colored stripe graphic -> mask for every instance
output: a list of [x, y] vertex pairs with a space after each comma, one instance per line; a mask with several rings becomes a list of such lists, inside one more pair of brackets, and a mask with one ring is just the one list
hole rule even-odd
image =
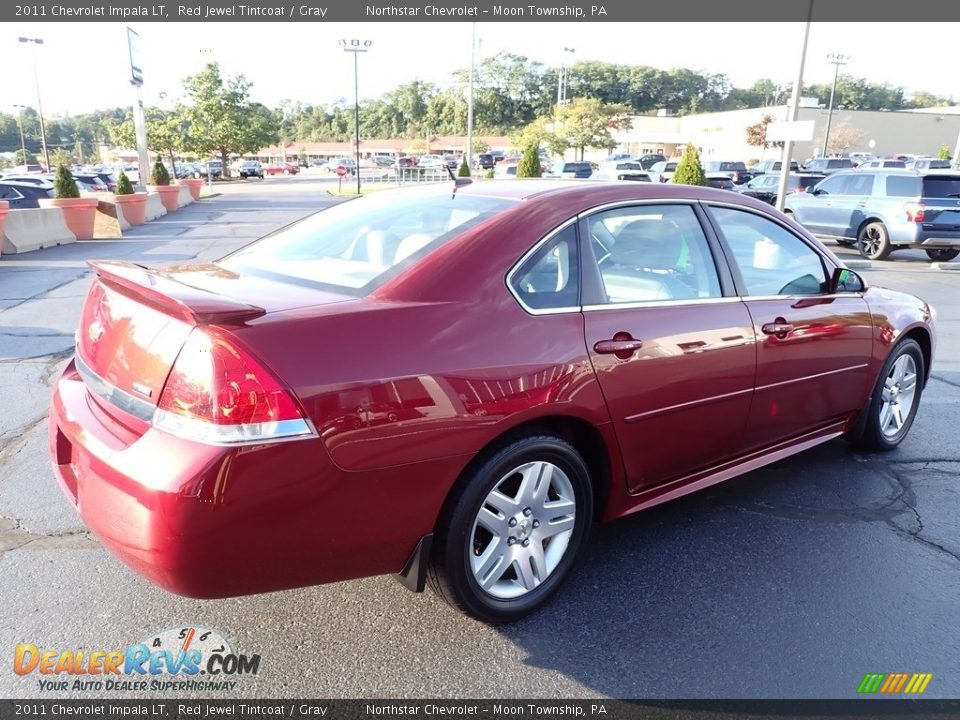
[[878, 692], [882, 694], [922, 694], [934, 675], [930, 673], [896, 673], [888, 674], [866, 673], [857, 689], [857, 694], [872, 694]]
[[867, 673], [864, 677], [857, 691], [859, 693], [871, 694], [877, 692], [881, 683], [887, 675], [884, 674]]

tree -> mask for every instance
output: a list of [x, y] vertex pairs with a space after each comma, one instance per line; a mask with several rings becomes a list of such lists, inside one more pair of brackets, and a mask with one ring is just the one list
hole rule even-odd
[[[173, 110], [164, 110], [158, 107], [145, 108], [144, 113], [146, 122], [148, 150], [160, 155], [165, 155], [170, 159], [171, 167], [176, 168], [175, 154], [185, 151], [187, 142], [186, 140], [190, 127], [187, 115], [187, 109], [181, 105], [177, 105]], [[109, 129], [110, 138], [116, 144], [126, 148], [134, 148], [137, 144], [132, 112], [128, 112], [123, 122], [112, 125]]]
[[699, 152], [692, 142], [687, 144], [682, 157], [676, 168], [673, 178], [673, 182], [679, 184], [703, 186], [707, 184], [706, 177], [700, 161]]
[[542, 176], [541, 165], [538, 150], [538, 146], [532, 144], [527, 146], [517, 167], [516, 174], [518, 178], [525, 177], [534, 178]]
[[58, 164], [54, 181], [54, 190], [56, 198], [79, 198], [80, 196], [77, 184], [68, 168], [65, 164]]
[[[863, 132], [846, 123], [834, 126], [831, 130], [828, 141], [827, 150], [828, 155], [844, 154], [863, 138]], [[822, 147], [824, 138], [823, 133], [820, 133], [814, 144], [815, 147]]]
[[117, 181], [116, 192], [117, 195], [130, 195], [134, 194], [134, 189], [131, 182], [126, 174], [122, 171], [121, 171]]
[[938, 152], [938, 159], [945, 160], [951, 160], [951, 153], [949, 147], [945, 145], [942, 145]]
[[14, 155], [14, 161], [15, 165], [37, 164], [38, 160], [35, 154], [28, 150], [25, 155], [22, 149], [17, 149]]
[[618, 143], [613, 137], [613, 131], [629, 127], [630, 122], [626, 114], [628, 110], [625, 106], [617, 104], [607, 104], [594, 98], [577, 98], [560, 107], [557, 124], [554, 133], [567, 147], [577, 149], [581, 160], [583, 159], [585, 148], [598, 148], [610, 150], [616, 147]]
[[190, 128], [184, 143], [187, 150], [199, 156], [214, 154], [218, 155], [227, 174], [230, 154], [241, 155], [256, 151], [265, 146], [278, 142], [278, 134], [272, 113], [262, 104], [251, 102], [249, 98], [251, 84], [242, 74], [224, 80], [217, 63], [209, 63], [198, 73], [185, 79], [184, 87], [190, 102], [185, 113]]
[[464, 156], [460, 165], [457, 173], [459, 177], [471, 177], [471, 170], [467, 160], [466, 156]]
[[765, 149], [772, 147], [782, 147], [784, 142], [778, 141], [767, 141], [767, 132], [769, 124], [774, 123], [774, 119], [770, 114], [765, 114], [757, 123], [747, 126], [746, 131], [746, 141], [748, 145]]
[[166, 186], [170, 184], [170, 175], [160, 160], [157, 160], [154, 164], [151, 173], [151, 181], [154, 186]]

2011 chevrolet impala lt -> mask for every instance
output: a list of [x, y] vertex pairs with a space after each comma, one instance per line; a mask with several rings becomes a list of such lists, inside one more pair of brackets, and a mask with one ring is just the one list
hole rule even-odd
[[934, 352], [933, 310], [916, 297], [866, 285], [817, 240], [767, 204], [723, 191], [659, 184], [517, 181], [440, 185], [362, 197], [324, 210], [214, 262], [147, 268], [124, 262], [98, 262], [78, 329], [76, 354], [55, 385], [50, 414], [49, 447], [61, 487], [102, 542], [134, 570], [173, 593], [205, 598], [235, 596], [394, 572], [418, 592], [428, 583], [449, 602], [484, 621], [512, 621], [542, 604], [567, 575], [594, 522], [610, 520], [708, 486], [841, 436], [876, 451], [897, 447], [912, 426]]

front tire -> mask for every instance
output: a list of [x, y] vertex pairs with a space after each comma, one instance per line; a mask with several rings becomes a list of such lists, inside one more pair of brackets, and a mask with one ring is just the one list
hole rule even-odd
[[866, 410], [867, 418], [863, 433], [853, 442], [867, 450], [888, 451], [897, 447], [908, 434], [918, 410], [923, 388], [923, 380], [926, 376], [924, 357], [919, 344], [911, 338], [904, 338], [891, 352], [884, 364]]
[[861, 228], [857, 238], [857, 247], [862, 256], [870, 260], [882, 260], [888, 257], [893, 248], [889, 240], [889, 234], [882, 222], [870, 222]]
[[554, 435], [529, 435], [477, 458], [451, 493], [435, 533], [434, 551], [427, 577], [433, 590], [451, 605], [482, 621], [495, 623], [515, 621], [543, 605], [564, 580], [588, 534], [593, 512], [593, 497], [588, 468], [576, 448]]
[[926, 249], [926, 254], [931, 261], [947, 262], [951, 261], [960, 255], [960, 249], [946, 248], [940, 248], [938, 249]]

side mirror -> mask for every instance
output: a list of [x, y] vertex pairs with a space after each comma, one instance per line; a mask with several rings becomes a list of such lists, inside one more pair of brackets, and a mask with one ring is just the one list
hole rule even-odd
[[823, 190], [819, 188], [815, 187], [814, 187], [812, 191], [811, 192], [812, 195], [817, 196], [828, 194]]
[[831, 276], [830, 289], [830, 293], [857, 293], [865, 291], [867, 286], [864, 280], [855, 271], [845, 268], [835, 268]]

